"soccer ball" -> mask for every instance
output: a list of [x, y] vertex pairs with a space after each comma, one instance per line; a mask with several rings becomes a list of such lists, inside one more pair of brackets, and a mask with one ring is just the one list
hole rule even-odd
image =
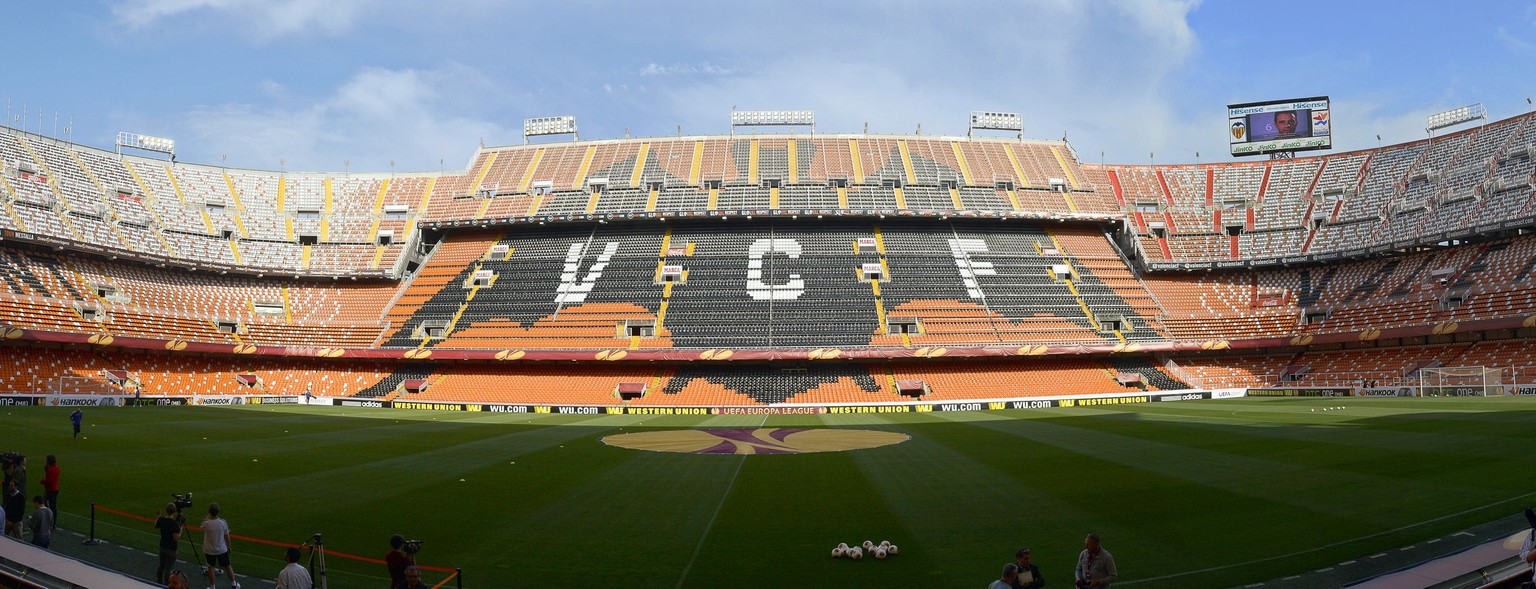
[[894, 555], [898, 554], [899, 550], [897, 545], [892, 544], [886, 548], [889, 555]]
[[846, 543], [839, 543], [837, 546], [838, 549], [842, 551], [846, 551], [849, 547]]
[[860, 560], [863, 556], [863, 552], [859, 548], [855, 547], [854, 548], [850, 548], [847, 554], [847, 557], [853, 560]]
[[878, 545], [881, 547], [888, 547], [892, 544], [887, 540], [884, 540]]
[[834, 548], [831, 552], [831, 556], [834, 558], [841, 558], [844, 554], [844, 550], [839, 548]]
[[871, 541], [867, 540], [862, 543], [863, 550], [868, 550], [873, 549], [874, 545]]
[[876, 547], [873, 551], [873, 556], [877, 559], [885, 559], [887, 556], [887, 549], [883, 547]]

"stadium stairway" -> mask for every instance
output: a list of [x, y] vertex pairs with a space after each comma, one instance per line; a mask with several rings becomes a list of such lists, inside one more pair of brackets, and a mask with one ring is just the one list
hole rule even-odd
[[1141, 375], [1145, 384], [1149, 387], [1156, 390], [1182, 390], [1192, 388], [1189, 384], [1180, 381], [1159, 369], [1150, 358], [1139, 358], [1115, 357], [1109, 359], [1109, 363], [1117, 371], [1123, 373], [1132, 373]]
[[415, 379], [427, 379], [433, 371], [434, 366], [430, 364], [408, 364], [400, 367], [379, 382], [356, 393], [354, 397], [375, 398], [387, 395], [399, 389], [406, 380]]

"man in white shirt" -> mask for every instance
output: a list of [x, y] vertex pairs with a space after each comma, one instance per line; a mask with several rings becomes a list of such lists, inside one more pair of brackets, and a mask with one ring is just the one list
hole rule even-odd
[[275, 589], [313, 589], [313, 582], [309, 573], [302, 565], [298, 564], [300, 557], [300, 550], [295, 547], [288, 547], [285, 554], [287, 565], [277, 576]]
[[236, 579], [229, 557], [230, 548], [229, 527], [226, 520], [219, 517], [220, 509], [218, 503], [209, 503], [208, 508], [208, 514], [202, 523], [203, 539], [203, 549], [206, 557], [209, 588], [213, 589], [216, 585], [216, 569], [222, 567], [230, 581], [232, 589], [240, 589], [240, 585]]

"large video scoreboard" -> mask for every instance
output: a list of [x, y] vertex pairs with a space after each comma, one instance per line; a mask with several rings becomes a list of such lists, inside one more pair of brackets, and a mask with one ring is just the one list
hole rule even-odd
[[1230, 152], [1232, 156], [1252, 156], [1272, 153], [1332, 149], [1329, 97], [1320, 97], [1280, 100], [1228, 105]]

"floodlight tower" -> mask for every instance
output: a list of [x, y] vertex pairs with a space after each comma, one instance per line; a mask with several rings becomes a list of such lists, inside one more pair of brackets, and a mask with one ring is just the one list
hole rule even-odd
[[115, 143], [116, 153], [121, 156], [123, 147], [167, 154], [174, 163], [175, 157], [175, 143], [172, 139], [156, 137], [126, 132], [118, 132]]
[[1018, 139], [1022, 141], [1023, 129], [1022, 116], [1018, 113], [987, 111], [971, 111], [969, 120], [967, 137], [971, 138], [975, 130], [987, 130], [1010, 131], [1016, 132]]
[[731, 113], [731, 132], [733, 136], [737, 127], [774, 126], [808, 126], [813, 135], [815, 132], [815, 121], [813, 111], [805, 110], [778, 110], [756, 111], [741, 111], [733, 109]]
[[524, 145], [529, 144], [529, 137], [548, 135], [572, 135], [574, 140], [579, 141], [579, 136], [575, 117], [571, 115], [531, 118], [525, 119], [524, 126]]

